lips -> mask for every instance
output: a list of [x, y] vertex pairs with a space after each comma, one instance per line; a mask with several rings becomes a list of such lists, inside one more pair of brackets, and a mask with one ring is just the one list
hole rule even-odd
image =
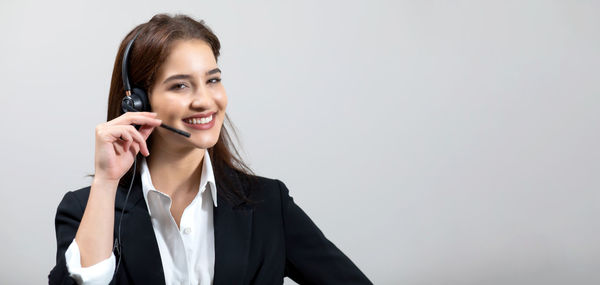
[[[186, 127], [197, 130], [208, 130], [212, 128], [215, 124], [216, 119], [215, 116], [216, 112], [209, 112], [211, 113], [197, 114], [193, 115], [193, 116], [182, 119], [183, 122]], [[212, 117], [212, 118], [209, 122], [205, 123], [201, 123], [200, 120], [202, 119], [206, 120]], [[191, 120], [193, 123], [188, 122]]]
[[199, 119], [203, 118], [207, 118], [216, 113], [217, 112], [204, 112], [206, 113], [201, 113], [195, 114], [189, 117], [184, 118], [183, 120], [191, 119], [194, 118]]

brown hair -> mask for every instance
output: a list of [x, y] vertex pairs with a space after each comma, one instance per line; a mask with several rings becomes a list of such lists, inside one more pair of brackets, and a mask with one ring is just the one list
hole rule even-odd
[[[205, 25], [203, 20], [197, 21], [185, 15], [178, 15], [172, 16], [165, 14], [159, 14], [152, 17], [149, 22], [139, 25], [127, 34], [121, 43], [115, 60], [108, 100], [107, 122], [121, 115], [121, 102], [125, 93], [122, 78], [121, 66], [125, 48], [128, 42], [140, 31], [140, 33], [134, 42], [128, 58], [128, 75], [131, 85], [148, 91], [154, 84], [158, 71], [169, 54], [173, 43], [178, 40], [199, 39], [209, 44], [216, 60], [220, 54], [220, 42], [216, 35]], [[229, 127], [237, 139], [235, 127], [226, 113], [225, 118], [217, 143], [212, 147], [208, 149], [216, 180], [232, 186], [217, 190], [229, 199], [235, 197], [247, 202], [253, 202], [247, 198], [249, 193], [242, 193], [238, 186], [234, 186], [227, 172], [227, 168], [232, 169], [238, 178], [244, 178], [246, 182], [254, 181], [255, 176], [253, 172], [242, 160], [229, 134]], [[133, 165], [121, 179], [119, 184], [128, 187], [133, 174]], [[138, 165], [142, 157], [139, 153], [137, 157]], [[150, 140], [148, 138], [148, 148], [151, 149]], [[139, 166], [135, 172], [139, 174]]]

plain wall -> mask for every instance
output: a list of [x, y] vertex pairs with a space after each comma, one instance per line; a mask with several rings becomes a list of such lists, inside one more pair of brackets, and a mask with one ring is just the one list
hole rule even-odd
[[205, 21], [221, 39], [223, 81], [229, 97], [228, 112], [239, 130], [244, 156], [259, 175], [280, 179], [287, 185], [296, 201], [325, 233], [376, 284], [597, 284], [600, 280], [600, 194], [599, 108], [600, 104], [600, 1], [120, 1], [5, 1], [0, 2], [0, 129], [3, 137], [0, 152], [0, 185], [3, 201], [0, 211], [0, 284], [43, 284], [55, 262], [54, 214], [65, 192], [89, 185], [91, 180], [84, 175], [94, 172], [94, 127], [105, 120], [108, 89], [117, 48], [126, 33], [158, 12], [184, 13]]

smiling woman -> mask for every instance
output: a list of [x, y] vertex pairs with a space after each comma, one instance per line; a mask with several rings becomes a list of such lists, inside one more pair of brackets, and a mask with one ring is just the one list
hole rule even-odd
[[[125, 37], [117, 53], [109, 95], [107, 121], [96, 126], [95, 173], [91, 186], [66, 193], [58, 208], [56, 216], [57, 263], [50, 273], [49, 283], [57, 284], [281, 284], [285, 275], [302, 284], [371, 284], [361, 271], [331, 242], [291, 198], [288, 189], [281, 181], [255, 175], [239, 156], [228, 134], [227, 97], [221, 78], [222, 72], [217, 63], [220, 47], [219, 40], [205, 24], [183, 15], [173, 16], [161, 14], [138, 26]], [[124, 112], [122, 102], [127, 94], [127, 100], [136, 95], [146, 104], [139, 112]], [[158, 127], [162, 124], [190, 133], [189, 137]], [[129, 90], [124, 73], [136, 88]]]

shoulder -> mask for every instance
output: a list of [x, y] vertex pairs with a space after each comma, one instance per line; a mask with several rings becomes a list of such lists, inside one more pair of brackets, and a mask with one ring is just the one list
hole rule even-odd
[[279, 199], [284, 193], [287, 195], [288, 190], [283, 182], [279, 179], [256, 175], [241, 174], [245, 177], [242, 179], [244, 186], [249, 194], [250, 198], [269, 198], [269, 200], [276, 198]]
[[284, 184], [278, 179], [261, 176], [253, 176], [254, 180], [254, 184], [250, 186], [252, 187], [260, 189], [272, 191], [281, 189], [281, 184]]
[[81, 188], [67, 192], [65, 195], [65, 198], [68, 194], [69, 195], [76, 199], [81, 200], [87, 201], [88, 198], [90, 193], [91, 186], [87, 186], [82, 188]]
[[258, 175], [254, 175], [243, 173], [239, 171], [235, 171], [236, 175], [235, 174], [236, 180], [241, 184], [238, 184], [243, 191], [245, 195], [249, 200], [246, 206], [265, 209], [266, 208], [281, 209], [282, 205], [289, 197], [289, 192], [284, 182], [279, 179]]
[[91, 186], [87, 186], [82, 188], [66, 192], [63, 197], [58, 207], [59, 211], [61, 210], [65, 210], [69, 209], [83, 212], [87, 203], [90, 191]]
[[72, 199], [75, 199], [80, 202], [86, 204], [90, 193], [91, 186], [87, 186], [85, 187], [70, 191], [65, 194], [65, 198], [70, 195]]
[[217, 184], [221, 184], [226, 187], [230, 186], [242, 191], [247, 198], [259, 198], [263, 196], [276, 194], [282, 187], [280, 186], [284, 183], [280, 181], [281, 180], [259, 175], [257, 175], [250, 171], [245, 171], [228, 166], [224, 166], [222, 172], [218, 170], [216, 176]]

